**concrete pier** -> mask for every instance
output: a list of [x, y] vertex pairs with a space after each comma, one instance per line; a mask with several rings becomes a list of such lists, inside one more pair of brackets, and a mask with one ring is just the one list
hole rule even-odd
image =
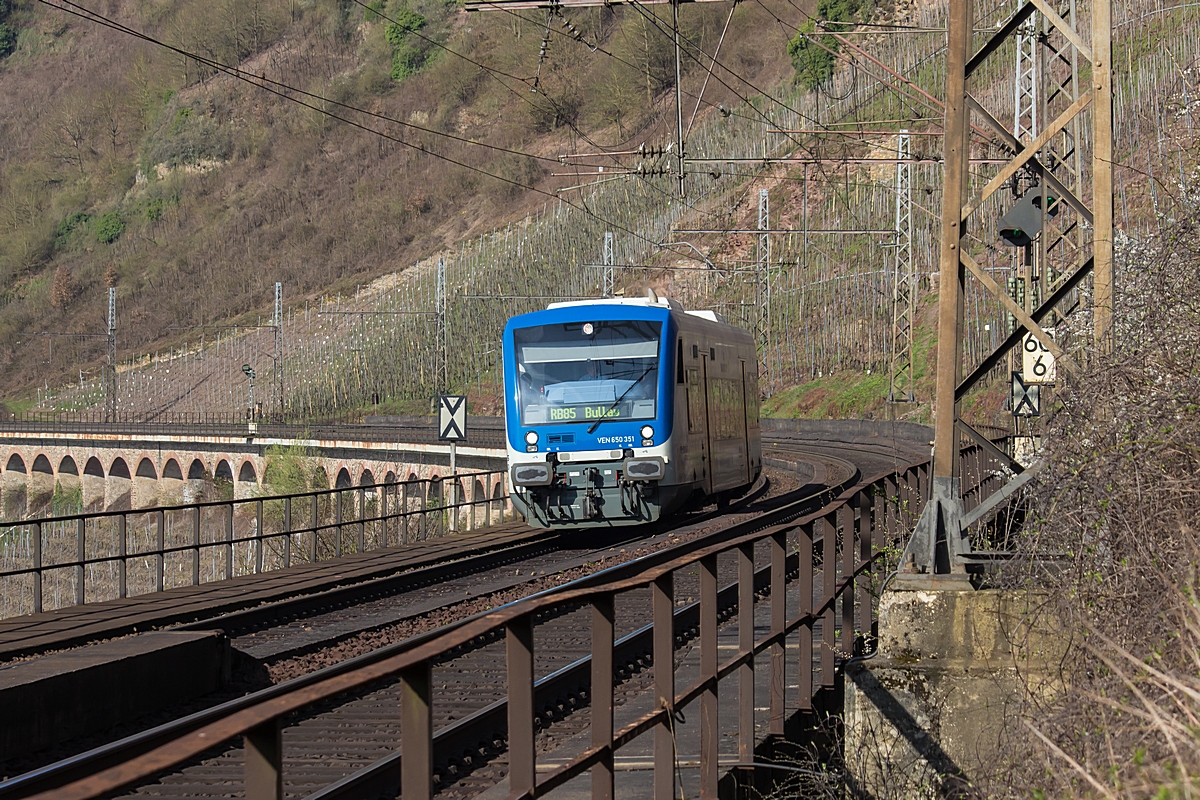
[[996, 590], [973, 590], [965, 582], [949, 588], [901, 588], [884, 592], [879, 609], [879, 649], [876, 657], [848, 665], [845, 678], [845, 756], [848, 775], [855, 794], [877, 798], [922, 798], [975, 797], [979, 778], [995, 769], [1003, 755], [1004, 734], [1016, 723], [1029, 696], [1054, 692], [1057, 667], [1066, 652], [1066, 642], [1046, 594]]

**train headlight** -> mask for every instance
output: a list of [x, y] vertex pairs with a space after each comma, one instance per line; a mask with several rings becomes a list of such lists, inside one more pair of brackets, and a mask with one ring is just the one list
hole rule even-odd
[[652, 426], [648, 425], [644, 425], [641, 429], [640, 432], [643, 439], [652, 439], [654, 435], [654, 430]]
[[539, 439], [538, 433], [535, 431], [530, 431], [526, 433], [524, 438], [526, 443], [530, 445], [535, 445], [538, 443]]

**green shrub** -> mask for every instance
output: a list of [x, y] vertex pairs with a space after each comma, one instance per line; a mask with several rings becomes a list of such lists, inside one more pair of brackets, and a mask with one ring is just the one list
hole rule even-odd
[[393, 16], [393, 21], [386, 26], [385, 35], [389, 43], [394, 47], [402, 43], [409, 33], [419, 30], [425, 26], [426, 21], [423, 16], [406, 7], [397, 11]]
[[267, 463], [264, 473], [263, 481], [270, 493], [287, 494], [302, 493], [309, 489], [305, 466], [307, 461], [313, 454], [303, 445], [296, 444], [289, 446], [272, 445], [266, 449]]
[[184, 107], [177, 110], [175, 118], [170, 127], [168, 134], [174, 136], [182, 132], [187, 121], [190, 118], [192, 109], [189, 107]]
[[94, 232], [98, 241], [105, 244], [110, 244], [118, 239], [123, 233], [125, 229], [125, 223], [121, 218], [119, 212], [114, 210], [101, 215], [95, 219]]
[[215, 118], [196, 105], [176, 109], [174, 114], [164, 114], [158, 130], [149, 136], [144, 147], [143, 172], [150, 176], [156, 164], [165, 164], [169, 167], [199, 164], [202, 160], [227, 161], [233, 150], [232, 138], [229, 130], [221, 126]]
[[54, 248], [59, 249], [64, 248], [69, 242], [71, 235], [75, 230], [88, 223], [90, 216], [83, 212], [77, 212], [61, 220], [55, 230]]
[[382, 12], [384, 8], [384, 0], [371, 0], [366, 5], [364, 12], [364, 22], [370, 23], [375, 22], [382, 18]]
[[15, 50], [17, 38], [15, 33], [11, 26], [6, 23], [0, 23], [0, 58], [4, 58]]
[[[787, 43], [787, 51], [792, 60], [798, 81], [807, 88], [812, 89], [827, 81], [834, 73], [835, 55], [839, 47], [838, 39], [830, 35], [816, 33], [815, 22], [811, 19], [799, 28], [796, 36]], [[817, 8], [817, 18], [836, 23], [853, 23], [857, 15], [869, 16], [872, 4], [859, 0], [819, 0]]]
[[393, 49], [392, 58], [391, 78], [396, 81], [401, 81], [419, 71], [425, 60], [426, 52], [424, 47], [426, 43], [417, 37], [410, 37], [411, 33], [425, 27], [426, 21], [423, 16], [407, 8], [401, 8], [392, 15], [394, 20], [385, 27], [385, 37]]

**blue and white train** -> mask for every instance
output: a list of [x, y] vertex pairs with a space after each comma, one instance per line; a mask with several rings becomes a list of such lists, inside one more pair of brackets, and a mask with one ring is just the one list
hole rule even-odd
[[530, 525], [541, 527], [609, 526], [652, 522], [694, 501], [735, 496], [753, 485], [761, 470], [757, 356], [752, 336], [708, 311], [690, 311], [650, 291], [647, 298], [554, 303], [545, 310], [510, 318], [504, 333], [506, 435], [513, 501]]

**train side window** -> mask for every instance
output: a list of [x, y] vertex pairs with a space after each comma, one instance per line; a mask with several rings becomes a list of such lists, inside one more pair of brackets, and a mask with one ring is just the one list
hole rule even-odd
[[692, 356], [693, 360], [698, 359], [699, 357], [699, 349], [697, 344], [692, 344]]
[[711, 347], [709, 349], [709, 358], [710, 362], [716, 362], [715, 348]]

